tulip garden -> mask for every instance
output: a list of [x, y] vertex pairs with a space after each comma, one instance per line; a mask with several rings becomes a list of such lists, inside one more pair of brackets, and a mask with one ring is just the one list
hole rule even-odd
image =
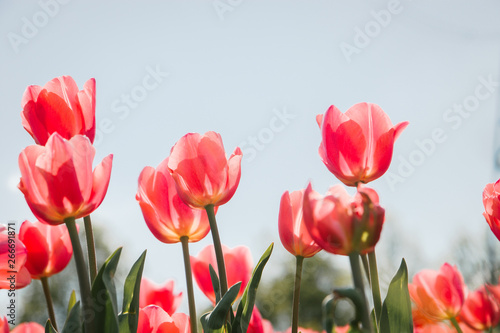
[[[444, 262], [439, 270], [425, 269], [410, 277], [403, 257], [385, 293], [381, 292], [377, 262], [376, 249], [384, 224], [386, 210], [379, 203], [379, 195], [368, 183], [383, 176], [390, 166], [396, 141], [410, 123], [403, 121], [394, 125], [379, 105], [368, 103], [357, 103], [344, 112], [332, 105], [315, 119], [318, 125], [319, 157], [326, 167], [339, 181], [323, 194], [315, 191], [312, 184], [301, 190], [282, 193], [277, 224], [280, 239], [270, 245], [253, 267], [248, 248], [242, 246], [231, 249], [222, 244], [219, 234], [217, 212], [230, 202], [240, 183], [242, 152], [237, 146], [227, 155], [221, 133], [188, 133], [179, 139], [157, 167], [146, 166], [138, 176], [136, 199], [148, 228], [160, 243], [181, 243], [185, 272], [188, 313], [176, 312], [181, 297], [173, 291], [173, 282], [159, 286], [141, 276], [147, 256], [146, 250], [128, 270], [124, 285], [117, 286], [115, 275], [121, 252], [120, 247], [103, 262], [97, 261], [91, 215], [105, 199], [113, 167], [113, 155], [95, 162], [95, 79], [88, 80], [81, 91], [70, 76], [55, 78], [43, 86], [34, 85], [27, 87], [22, 99], [21, 123], [34, 142], [20, 152], [18, 161], [21, 177], [18, 187], [37, 220], [23, 222], [18, 231], [10, 224], [0, 226], [0, 288], [9, 293], [33, 283], [41, 283], [46, 303], [47, 320], [44, 325], [34, 322], [17, 323], [6, 313], [0, 321], [0, 333], [76, 332], [95, 333], [206, 332], [249, 333], [276, 332], [270, 322], [262, 317], [256, 304], [257, 291], [275, 246], [282, 246], [295, 258], [296, 266], [289, 332], [313, 332], [298, 321], [303, 263], [321, 251], [348, 258], [352, 274], [352, 285], [348, 288], [331, 290], [322, 303], [323, 315], [321, 326], [326, 333], [364, 332], [393, 333], [494, 332], [500, 321], [500, 286], [486, 284], [473, 291], [467, 287], [460, 272], [453, 263]], [[52, 302], [50, 278], [64, 270], [74, 257], [78, 283], [67, 297], [67, 318], [56, 318]], [[500, 239], [500, 182], [485, 185], [483, 197], [485, 219], [495, 236]], [[198, 314], [194, 294], [194, 283], [212, 303], [210, 311]], [[341, 300], [351, 305], [353, 314], [347, 323], [338, 319], [336, 309]], [[190, 243], [197, 242], [209, 236], [213, 241], [196, 256], [190, 256]], [[86, 242], [81, 244], [79, 235], [83, 232]], [[356, 192], [352, 197], [347, 191], [349, 187]]]

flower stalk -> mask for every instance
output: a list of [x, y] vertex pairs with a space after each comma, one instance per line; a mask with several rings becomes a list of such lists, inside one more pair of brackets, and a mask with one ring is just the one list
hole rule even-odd
[[96, 259], [95, 244], [94, 240], [93, 231], [90, 215], [84, 217], [84, 224], [86, 236], [87, 247], [89, 262], [90, 278], [91, 284], [97, 275], [97, 264]]
[[349, 253], [349, 257], [353, 278], [354, 286], [359, 292], [361, 296], [362, 300], [362, 312], [361, 314], [363, 330], [362, 332], [366, 332], [367, 333], [372, 332], [371, 325], [371, 321], [369, 316], [364, 287], [362, 276], [360, 261], [360, 255], [355, 252], [350, 254]]
[[228, 289], [227, 282], [227, 278], [224, 260], [222, 248], [219, 234], [218, 230], [215, 216], [214, 205], [210, 204], [205, 207], [209, 220], [210, 227], [213, 240], [214, 248], [216, 256], [217, 263], [220, 283], [221, 296], [222, 298]]
[[197, 319], [195, 302], [193, 285], [192, 272], [190, 260], [189, 249], [188, 243], [189, 239], [187, 236], [183, 236], [179, 239], [181, 240], [184, 262], [186, 279], [188, 298], [189, 313], [190, 319], [191, 333], [197, 333]]
[[296, 256], [296, 270], [294, 284], [293, 302], [292, 313], [292, 333], [298, 333], [298, 325], [299, 305], [300, 291], [302, 271], [302, 267], [304, 259], [304, 257], [300, 256]]
[[56, 321], [55, 316], [54, 308], [53, 307], [53, 303], [50, 291], [50, 285], [49, 287], [48, 277], [41, 277], [40, 280], [42, 284], [44, 294], [48, 311], [49, 317], [52, 325], [56, 331], [58, 330]]

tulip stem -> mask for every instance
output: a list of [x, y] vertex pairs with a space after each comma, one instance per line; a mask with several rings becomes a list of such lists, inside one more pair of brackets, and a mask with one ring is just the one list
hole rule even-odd
[[91, 283], [94, 281], [97, 274], [97, 265], [96, 258], [95, 245], [92, 225], [91, 222], [90, 215], [84, 217], [84, 223], [86, 236], [88, 256], [89, 260], [89, 264]]
[[299, 302], [302, 271], [302, 265], [305, 257], [300, 256], [296, 256], [296, 271], [294, 285], [293, 301], [292, 316], [292, 333], [297, 333], [298, 329]]
[[366, 298], [364, 290], [363, 278], [361, 270], [360, 259], [360, 255], [354, 251], [353, 253], [349, 254], [349, 258], [353, 277], [354, 286], [359, 292], [361, 296], [362, 300], [362, 307], [361, 312], [362, 310], [361, 316], [363, 329], [362, 332], [372, 332], [371, 325], [371, 321], [369, 316]]
[[214, 205], [210, 204], [204, 207], [207, 213], [209, 221], [215, 251], [218, 269], [220, 284], [221, 296], [222, 298], [228, 289], [227, 282], [226, 272], [223, 254], [221, 243], [219, 235], [215, 216]]
[[49, 317], [52, 325], [56, 331], [58, 330], [54, 312], [53, 303], [51, 295], [50, 290], [48, 279], [48, 277], [41, 277], [40, 280], [42, 284], [43, 290], [45, 296]]
[[375, 250], [371, 251], [373, 252], [368, 253], [369, 266], [370, 282], [372, 291], [374, 306], [375, 317], [375, 321], [378, 327], [382, 310], [382, 304], [380, 288], [379, 283], [378, 270], [376, 257]]
[[82, 249], [78, 234], [74, 217], [64, 219], [64, 223], [66, 224], [71, 240], [80, 288], [81, 299], [83, 306], [83, 315], [85, 331], [87, 333], [95, 333], [94, 320], [95, 316], [93, 312], [93, 304], [91, 296], [89, 277], [86, 267]]
[[455, 329], [456, 329], [457, 333], [463, 333], [463, 332], [460, 327], [456, 319], [457, 318], [451, 318], [450, 320]]
[[184, 262], [186, 279], [188, 298], [189, 309], [191, 332], [193, 333], [197, 333], [197, 319], [195, 302], [193, 285], [191, 264], [190, 259], [188, 242], [189, 240], [188, 236], [183, 236], [179, 239], [181, 240]]

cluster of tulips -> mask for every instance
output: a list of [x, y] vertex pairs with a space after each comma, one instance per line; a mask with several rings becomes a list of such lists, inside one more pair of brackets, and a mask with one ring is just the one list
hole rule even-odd
[[[22, 124], [36, 143], [23, 149], [19, 157], [21, 176], [19, 187], [37, 221], [22, 223], [18, 233], [10, 225], [0, 227], [0, 288], [13, 292], [37, 280], [41, 281], [47, 303], [48, 319], [44, 326], [37, 323], [21, 323], [11, 330], [16, 333], [131, 332], [197, 332], [200, 325], [204, 332], [274, 333], [273, 325], [261, 316], [255, 304], [257, 289], [265, 266], [272, 252], [272, 243], [254, 267], [249, 248], [242, 246], [230, 249], [221, 243], [216, 222], [217, 209], [229, 201], [235, 193], [240, 181], [242, 152], [237, 147], [227, 159], [221, 136], [214, 132], [185, 134], [172, 148], [169, 156], [155, 168], [146, 166], [139, 176], [136, 196], [147, 226], [156, 238], [163, 243], [181, 243], [185, 269], [189, 315], [176, 312], [183, 294], [174, 290], [174, 282], [170, 280], [159, 286], [142, 276], [145, 253], [133, 264], [123, 286], [123, 305], [119, 307], [113, 278], [122, 249], [116, 250], [98, 269], [90, 214], [98, 208], [106, 194], [111, 174], [113, 155], [106, 156], [93, 170], [95, 126], [95, 79], [88, 80], [81, 91], [70, 76], [54, 78], [44, 86], [29, 86], [22, 98]], [[376, 191], [364, 185], [382, 176], [390, 166], [395, 141], [409, 123], [404, 121], [394, 126], [379, 105], [359, 102], [344, 113], [333, 106], [316, 118], [321, 134], [320, 157], [330, 172], [344, 184], [333, 185], [324, 196], [313, 190], [312, 184], [301, 190], [284, 193], [281, 198], [278, 220], [279, 237], [284, 248], [297, 258], [290, 332], [311, 332], [298, 324], [302, 262], [322, 250], [348, 257], [352, 269], [353, 287], [334, 291], [323, 301], [323, 327], [327, 333], [364, 332], [398, 333], [409, 332], [472, 332], [491, 331], [500, 322], [500, 287], [487, 284], [469, 293], [457, 268], [445, 262], [439, 271], [424, 270], [416, 274], [410, 284], [404, 259], [391, 282], [384, 301], [380, 291], [375, 247], [380, 237], [385, 217]], [[68, 312], [62, 328], [58, 328], [51, 300], [49, 277], [62, 271], [74, 256], [79, 282], [79, 298], [74, 291], [69, 297]], [[486, 185], [483, 195], [486, 219], [495, 235], [500, 239], [500, 183]], [[193, 275], [198, 286], [213, 304], [213, 308], [198, 319], [193, 291]], [[355, 315], [339, 327], [335, 309], [341, 300], [347, 300], [352, 304]], [[189, 243], [203, 239], [210, 232], [214, 243], [206, 247], [196, 256], [189, 256]], [[83, 219], [87, 249], [87, 261], [80, 243], [77, 219]], [[9, 332], [14, 321], [7, 316], [0, 320], [0, 333]], [[345, 186], [354, 188], [355, 194], [351, 197]]]

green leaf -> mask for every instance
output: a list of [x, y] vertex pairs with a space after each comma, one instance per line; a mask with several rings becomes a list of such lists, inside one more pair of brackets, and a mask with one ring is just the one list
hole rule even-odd
[[239, 292], [241, 285], [241, 281], [231, 287], [216, 305], [214, 309], [210, 312], [203, 314], [200, 319], [204, 332], [222, 332], [224, 328], [229, 311], [232, 311], [232, 304], [236, 298]]
[[324, 299], [322, 303], [322, 317], [323, 327], [327, 333], [331, 333], [334, 332], [335, 324], [334, 317], [335, 319], [334, 309], [335, 311], [335, 300], [334, 295], [330, 294], [324, 298]]
[[398, 271], [390, 283], [387, 296], [383, 304], [380, 325], [380, 332], [389, 333], [413, 333], [413, 327], [411, 307], [411, 303], [408, 288], [408, 275], [406, 263], [403, 258], [400, 267]]
[[95, 322], [95, 326], [104, 332], [109, 333], [118, 333], [119, 329], [117, 311], [117, 299], [115, 283], [113, 279], [115, 274], [117, 265], [121, 254], [122, 248], [118, 248], [104, 263], [98, 273], [92, 285], [92, 297], [94, 308]]
[[45, 326], [45, 333], [57, 333], [57, 332], [52, 325], [50, 321], [50, 319], [48, 319]]
[[71, 309], [67, 319], [61, 332], [62, 333], [82, 333], [82, 327], [80, 306], [80, 302], [77, 302]]
[[145, 260], [146, 255], [146, 251], [144, 251], [132, 267], [124, 283], [124, 290], [122, 311], [119, 317], [120, 333], [134, 333], [137, 331], [139, 312], [139, 299], [140, 287]]
[[216, 303], [218, 303], [219, 302], [221, 297], [220, 290], [220, 284], [217, 273], [215, 271], [211, 264], [209, 264], [209, 270], [211, 278], [213, 288], [216, 299]]
[[274, 243], [270, 243], [272, 244], [269, 246], [261, 257], [252, 274], [252, 276], [249, 281], [242, 296], [240, 303], [239, 303], [236, 315], [232, 323], [233, 333], [246, 333], [251, 317], [254, 305], [257, 292], [258, 285], [259, 285], [263, 270], [266, 264], [269, 259], [273, 249]]
[[76, 295], [75, 290], [72, 290], [68, 303], [67, 311], [67, 315], [68, 317], [72, 308], [76, 303]]

